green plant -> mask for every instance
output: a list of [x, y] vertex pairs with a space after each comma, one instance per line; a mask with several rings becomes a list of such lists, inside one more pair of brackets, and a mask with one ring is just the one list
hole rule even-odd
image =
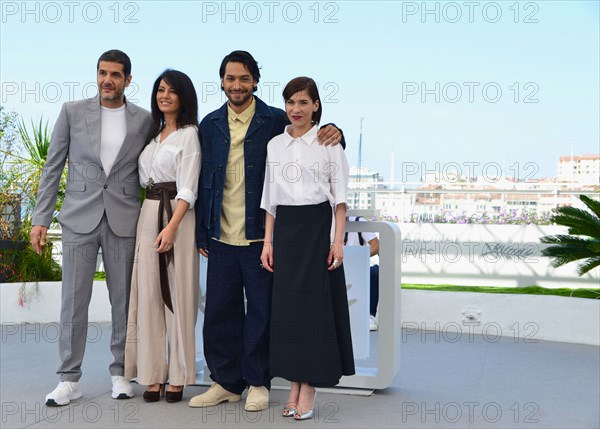
[[[38, 187], [49, 150], [51, 130], [41, 117], [37, 124], [32, 121], [29, 130], [23, 120], [17, 122], [15, 114], [7, 115], [1, 112], [0, 119], [2, 144], [0, 148], [0, 161], [2, 165], [2, 172], [0, 178], [0, 203], [2, 214], [0, 225], [0, 238], [3, 246], [0, 250], [0, 280], [18, 282], [50, 280], [61, 280], [61, 267], [52, 259], [51, 247], [47, 246], [41, 256], [36, 254], [28, 244], [33, 210], [35, 206]], [[65, 169], [62, 174], [55, 210], [59, 211], [65, 196], [67, 173]]]
[[24, 248], [24, 245], [20, 246], [18, 242], [10, 240], [4, 240], [2, 243], [2, 247], [0, 250], [0, 284], [11, 280], [17, 277], [17, 265], [20, 249]]
[[62, 279], [62, 271], [60, 265], [52, 258], [52, 244], [50, 243], [43, 247], [42, 254], [38, 255], [29, 244], [26, 240], [30, 228], [24, 228], [20, 230], [19, 240], [23, 245], [16, 248], [3, 250], [0, 252], [1, 258], [0, 268], [5, 270], [4, 274], [7, 282], [27, 282], [50, 281], [57, 281]]
[[19, 281], [57, 281], [62, 279], [62, 271], [60, 266], [52, 257], [52, 244], [43, 247], [42, 255], [38, 255], [31, 246], [26, 246], [21, 253], [17, 266], [18, 276], [20, 277]]
[[17, 137], [17, 126], [18, 116], [16, 112], [4, 112], [4, 106], [0, 106], [0, 178], [0, 182], [4, 180], [5, 174], [5, 164], [9, 155], [12, 153]]
[[[18, 135], [20, 144], [16, 145], [12, 149], [3, 147], [0, 151], [5, 158], [3, 168], [3, 179], [1, 183], [0, 194], [10, 196], [18, 196], [20, 200], [20, 207], [23, 220], [30, 220], [35, 206], [38, 188], [43, 173], [43, 169], [50, 147], [51, 131], [41, 117], [37, 125], [31, 120], [31, 126], [29, 130], [23, 120], [17, 123]], [[60, 181], [55, 210], [59, 211], [65, 198], [67, 175], [67, 170], [64, 168]]]
[[[14, 171], [10, 167], [10, 156], [16, 150], [17, 134], [17, 123], [18, 117], [15, 112], [5, 112], [3, 106], [0, 106], [0, 213], [0, 240], [4, 240], [11, 239], [17, 232], [20, 226], [20, 199], [14, 190], [10, 190], [10, 185], [13, 181]], [[0, 258], [0, 278], [2, 275], [4, 265]]]
[[30, 162], [39, 167], [43, 167], [49, 150], [50, 142], [50, 132], [48, 128], [48, 121], [43, 125], [43, 121], [41, 117], [38, 124], [37, 127], [31, 119], [31, 136], [24, 121], [22, 119], [18, 124], [18, 128], [22, 143], [26, 151], [30, 158], [29, 162]]
[[[51, 136], [51, 132], [48, 126], [48, 122], [44, 123], [41, 117], [37, 125], [32, 120], [30, 131], [22, 119], [18, 124], [18, 129], [24, 155], [13, 155], [13, 166], [17, 167], [13, 185], [21, 191], [23, 215], [24, 219], [30, 219], [35, 205], [39, 185], [43, 172], [43, 168], [46, 161], [50, 146]], [[55, 209], [56, 211], [60, 210], [65, 196], [66, 188], [67, 170], [64, 169], [61, 176]]]
[[569, 206], [559, 207], [552, 219], [556, 224], [568, 227], [568, 235], [561, 234], [552, 236], [545, 236], [540, 239], [543, 244], [553, 244], [542, 251], [542, 255], [553, 258], [551, 264], [555, 268], [574, 261], [585, 260], [577, 266], [577, 273], [581, 276], [600, 265], [600, 202], [584, 195], [579, 195], [580, 200], [585, 204], [589, 211]]

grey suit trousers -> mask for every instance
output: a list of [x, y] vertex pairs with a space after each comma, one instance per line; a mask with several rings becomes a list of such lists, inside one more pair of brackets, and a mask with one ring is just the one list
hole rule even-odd
[[[107, 277], [106, 281], [111, 304], [112, 322], [111, 349], [114, 359], [109, 368], [111, 375], [124, 375], [124, 353], [127, 328], [127, 314], [130, 291], [130, 285], [135, 243], [135, 237], [119, 237], [112, 231], [104, 213], [101, 221], [95, 229], [89, 233], [83, 234], [76, 233], [63, 224], [62, 228], [63, 258], [62, 303], [60, 319], [60, 332], [59, 349], [62, 363], [57, 372], [62, 381], [78, 381], [81, 376], [81, 367], [86, 345], [88, 325], [88, 307], [90, 302], [98, 252], [101, 247]], [[96, 339], [96, 333], [90, 335]]]

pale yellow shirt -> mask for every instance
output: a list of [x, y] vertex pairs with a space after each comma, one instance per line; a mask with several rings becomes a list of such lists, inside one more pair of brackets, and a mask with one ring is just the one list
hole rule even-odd
[[220, 241], [231, 245], [246, 246], [251, 242], [260, 240], [247, 240], [245, 234], [245, 227], [246, 213], [245, 209], [244, 142], [250, 123], [256, 111], [256, 104], [254, 98], [251, 105], [239, 115], [228, 106], [228, 123], [230, 134], [230, 148], [226, 168], [221, 215], [221, 232]]

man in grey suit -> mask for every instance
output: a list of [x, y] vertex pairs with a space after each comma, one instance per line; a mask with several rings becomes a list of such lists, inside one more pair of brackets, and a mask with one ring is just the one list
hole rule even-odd
[[63, 270], [59, 349], [62, 363], [57, 371], [61, 380], [57, 387], [46, 396], [46, 406], [60, 406], [82, 397], [79, 382], [87, 335], [88, 311], [98, 252], [101, 247], [105, 269], [110, 301], [112, 305], [112, 326], [111, 349], [114, 359], [109, 368], [112, 378], [112, 398], [124, 400], [133, 396], [133, 389], [124, 377], [124, 358], [131, 273], [134, 254], [136, 226], [140, 208], [139, 196], [138, 157], [147, 142], [152, 123], [149, 112], [125, 101], [124, 91], [131, 81], [131, 62], [126, 54], [116, 49], [102, 53], [97, 64], [97, 79], [99, 95], [91, 99], [68, 102], [64, 104], [53, 130], [50, 147], [40, 183], [30, 237], [33, 248], [40, 254], [53, 215], [61, 174], [68, 158], [68, 177], [65, 200], [58, 216], [62, 229], [63, 255]]

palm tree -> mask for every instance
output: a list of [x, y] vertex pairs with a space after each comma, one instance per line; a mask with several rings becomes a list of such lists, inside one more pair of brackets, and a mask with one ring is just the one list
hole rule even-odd
[[590, 211], [568, 206], [560, 207], [556, 210], [557, 214], [552, 217], [554, 223], [568, 227], [568, 235], [545, 236], [540, 239], [543, 244], [553, 244], [542, 251], [542, 255], [553, 258], [551, 265], [556, 268], [573, 261], [584, 260], [577, 268], [577, 274], [581, 276], [600, 265], [600, 202], [584, 195], [579, 195], [580, 199]]

